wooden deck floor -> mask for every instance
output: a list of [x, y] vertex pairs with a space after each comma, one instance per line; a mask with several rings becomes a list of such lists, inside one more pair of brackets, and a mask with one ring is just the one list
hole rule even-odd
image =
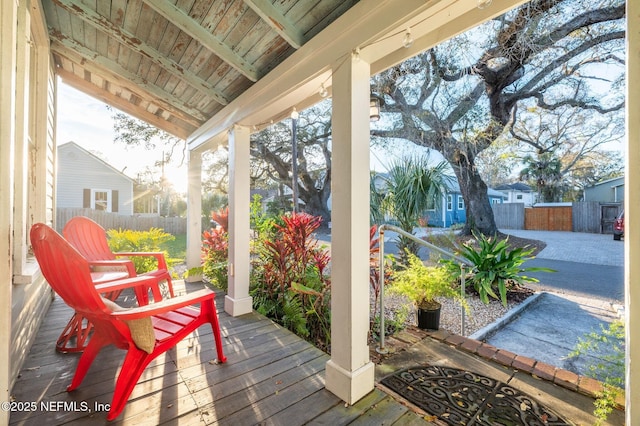
[[[122, 414], [111, 424], [144, 425], [172, 424], [241, 425], [276, 425], [329, 424], [333, 425], [430, 424], [379, 389], [375, 390], [355, 405], [349, 406], [324, 389], [324, 370], [328, 355], [256, 313], [234, 318], [221, 311], [222, 299], [217, 300], [227, 364], [217, 364], [211, 328], [202, 326], [194, 336], [183, 340], [178, 346], [157, 359], [147, 368], [133, 392]], [[116, 375], [125, 353], [112, 347], [105, 348], [98, 356], [81, 386], [69, 394], [65, 388], [71, 381], [79, 354], [58, 354], [54, 348], [57, 337], [73, 312], [60, 299], [56, 297], [43, 323], [18, 380], [11, 393], [16, 403], [24, 403], [23, 410], [11, 412], [10, 425], [106, 424], [104, 407], [111, 399]]]

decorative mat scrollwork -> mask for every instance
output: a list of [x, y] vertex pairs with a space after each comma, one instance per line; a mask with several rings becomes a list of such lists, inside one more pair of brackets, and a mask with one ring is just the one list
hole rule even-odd
[[381, 383], [403, 398], [449, 425], [486, 425], [491, 426], [502, 425], [506, 426], [517, 425], [572, 425], [553, 412], [529, 396], [502, 382], [471, 372], [454, 368], [437, 366], [421, 366], [400, 371], [383, 379]]

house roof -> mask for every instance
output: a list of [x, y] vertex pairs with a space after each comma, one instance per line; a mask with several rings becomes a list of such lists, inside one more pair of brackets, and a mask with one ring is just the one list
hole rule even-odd
[[533, 190], [530, 186], [520, 182], [515, 182], [517, 183], [507, 184], [503, 184], [495, 187], [496, 190], [503, 190], [501, 191], [509, 190], [525, 192], [530, 192]]
[[97, 156], [90, 152], [85, 149], [76, 143], [72, 141], [59, 145], [58, 148], [59, 153], [62, 153], [67, 150], [75, 149], [80, 151], [84, 154], [101, 163], [110, 169], [115, 173], [132, 182], [135, 183], [135, 180], [128, 176]]
[[[56, 71], [64, 82], [129, 114], [188, 141], [191, 150], [212, 148], [221, 141], [211, 141], [236, 124], [259, 128], [287, 117], [294, 106], [301, 109], [320, 101], [319, 89], [323, 86], [331, 92], [331, 71], [356, 51], [370, 64], [372, 75], [390, 67], [481, 21], [498, 15], [523, 0], [512, 0], [499, 7], [478, 9], [475, 2], [444, 0], [431, 2], [399, 0], [188, 0], [121, 0], [89, 2], [78, 0], [42, 0]], [[408, 49], [401, 46], [408, 27], [415, 42]]]
[[[458, 182], [456, 178], [450, 175], [449, 179], [446, 179], [445, 183], [447, 187], [447, 192], [461, 193], [460, 187]], [[492, 188], [488, 188], [487, 193], [489, 197], [505, 199], [506, 198], [505, 194]]]
[[625, 182], [625, 180], [624, 176], [620, 176], [620, 177], [613, 178], [602, 181], [599, 182], [587, 188], [593, 188], [598, 186], [607, 185], [613, 187], [619, 186], [623, 186]]

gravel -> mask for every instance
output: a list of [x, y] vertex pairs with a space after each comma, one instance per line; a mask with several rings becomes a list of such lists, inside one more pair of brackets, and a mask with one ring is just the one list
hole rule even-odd
[[[460, 303], [451, 299], [440, 298], [436, 299], [442, 304], [440, 323], [440, 328], [455, 334], [467, 337], [504, 316], [510, 310], [517, 306], [534, 292], [528, 289], [518, 289], [515, 293], [510, 293], [506, 308], [499, 300], [490, 299], [489, 304], [485, 304], [475, 295], [468, 296], [467, 301], [469, 308], [469, 312], [465, 312], [465, 327], [462, 331], [462, 309]], [[415, 309], [410, 301], [400, 295], [385, 293], [385, 320], [401, 320], [403, 315], [409, 312], [404, 321], [404, 326], [416, 325]]]

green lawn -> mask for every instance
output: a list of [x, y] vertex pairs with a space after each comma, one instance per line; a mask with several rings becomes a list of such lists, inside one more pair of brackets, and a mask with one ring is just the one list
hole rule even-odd
[[168, 252], [169, 256], [168, 262], [173, 264], [176, 263], [183, 263], [186, 259], [186, 233], [181, 235], [175, 235], [175, 239], [164, 244], [162, 248]]

